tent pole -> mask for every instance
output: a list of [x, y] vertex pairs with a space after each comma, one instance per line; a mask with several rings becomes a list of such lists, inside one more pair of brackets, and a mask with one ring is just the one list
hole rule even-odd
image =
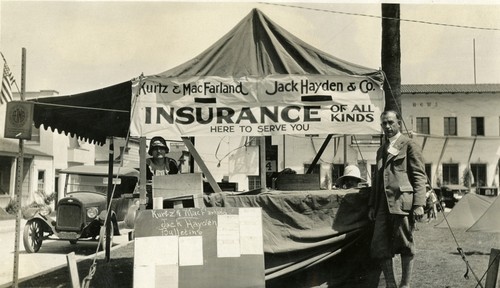
[[260, 188], [261, 192], [265, 191], [267, 186], [266, 171], [266, 155], [265, 157], [266, 151], [266, 140], [265, 136], [261, 136], [260, 139], [259, 154], [260, 156], [259, 167], [261, 187]]
[[347, 166], [348, 162], [347, 164], [347, 135], [344, 134], [343, 139], [344, 137], [343, 141], [344, 139], [343, 144], [344, 142], [343, 149], [343, 154], [344, 152], [343, 157], [344, 167]]
[[221, 188], [219, 186], [208, 168], [198, 152], [192, 142], [191, 142], [189, 137], [182, 137], [182, 139], [184, 143], [190, 152], [192, 156], [204, 174], [214, 192], [222, 192]]
[[[140, 179], [139, 183], [140, 201], [139, 210], [145, 210], [146, 208], [146, 195], [147, 197], [146, 188], [146, 181], [147, 183], [146, 174], [146, 137], [140, 137], [139, 142], [139, 156], [140, 164], [139, 162], [140, 168]], [[148, 200], [152, 201], [152, 198]]]
[[314, 159], [308, 169], [306, 173], [307, 174], [311, 174], [313, 171], [315, 165], [316, 165], [329, 143], [332, 138], [333, 134], [328, 134], [327, 138], [326, 138], [321, 147], [317, 153]]

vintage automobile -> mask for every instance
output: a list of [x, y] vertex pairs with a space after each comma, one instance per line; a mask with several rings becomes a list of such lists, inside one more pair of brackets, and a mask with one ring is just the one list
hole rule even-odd
[[436, 193], [441, 204], [441, 206], [449, 208], [453, 208], [458, 201], [467, 193], [470, 191], [467, 187], [460, 185], [444, 185], [442, 186], [434, 189]]
[[[81, 240], [94, 240], [103, 239], [105, 232], [104, 222], [107, 212], [108, 168], [107, 166], [75, 166], [59, 172], [66, 174], [64, 193], [64, 197], [56, 202], [56, 218], [50, 217], [48, 209], [42, 209], [29, 219], [24, 227], [23, 240], [26, 252], [35, 253], [39, 251], [43, 241], [47, 239], [66, 240], [73, 244]], [[136, 169], [121, 167], [114, 167], [114, 174], [113, 179], [114, 191], [110, 206], [111, 236], [120, 234], [120, 229], [131, 228], [128, 219], [134, 219], [138, 204], [139, 195], [137, 188], [139, 173]]]

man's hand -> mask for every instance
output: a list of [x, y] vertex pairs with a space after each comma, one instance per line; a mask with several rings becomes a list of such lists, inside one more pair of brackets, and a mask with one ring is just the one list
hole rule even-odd
[[424, 210], [422, 206], [416, 206], [413, 210], [413, 212], [415, 220], [419, 221], [423, 218], [424, 212]]
[[373, 207], [369, 207], [368, 216], [368, 218], [372, 221], [376, 220], [375, 219], [375, 209]]

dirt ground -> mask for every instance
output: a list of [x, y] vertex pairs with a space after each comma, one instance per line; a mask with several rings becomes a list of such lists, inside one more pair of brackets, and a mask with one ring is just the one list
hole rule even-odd
[[[484, 288], [491, 248], [500, 249], [500, 233], [477, 233], [467, 232], [463, 229], [453, 230], [433, 227], [444, 218], [440, 213], [437, 220], [430, 223], [418, 223], [416, 235], [417, 251], [412, 282], [412, 287], [422, 288], [453, 287], [476, 287], [478, 282], [474, 274], [481, 280], [482, 287]], [[110, 263], [106, 263], [102, 258], [97, 260], [96, 272], [90, 281], [90, 287], [132, 287], [133, 267], [133, 241], [123, 247], [112, 251]], [[21, 283], [18, 287], [71, 287], [68, 270], [66, 267]], [[89, 273], [92, 260], [86, 260], [78, 263], [78, 268], [81, 282]], [[463, 278], [467, 271], [466, 263], [458, 252], [457, 247], [461, 247], [471, 268], [468, 272], [469, 279]], [[400, 261], [396, 257], [395, 262], [396, 277], [400, 278]], [[379, 287], [385, 287], [384, 283], [380, 282]]]

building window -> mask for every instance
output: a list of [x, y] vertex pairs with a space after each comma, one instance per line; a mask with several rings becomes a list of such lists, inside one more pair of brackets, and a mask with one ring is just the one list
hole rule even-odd
[[443, 185], [459, 184], [459, 165], [457, 164], [444, 164], [442, 165], [443, 175]]
[[[317, 164], [313, 167], [312, 174], [320, 174], [320, 166], [321, 165]], [[304, 164], [304, 174], [306, 173], [311, 165], [309, 164]]]
[[444, 135], [447, 136], [457, 136], [457, 118], [455, 117], [444, 117]]
[[471, 171], [474, 179], [474, 183], [472, 183], [472, 186], [478, 187], [482, 187], [487, 186], [487, 165], [485, 164], [471, 164]]
[[260, 176], [248, 176], [248, 184], [249, 190], [253, 190], [261, 188], [261, 185]]
[[422, 134], [430, 134], [430, 122], [429, 117], [416, 117], [416, 132]]
[[39, 169], [38, 174], [37, 191], [40, 192], [45, 192], [45, 172], [44, 170], [40, 170]]
[[333, 164], [332, 171], [332, 180], [334, 184], [335, 182], [339, 177], [343, 176], [344, 172], [344, 165], [342, 164]]
[[471, 135], [474, 136], [483, 136], [485, 135], [484, 128], [484, 117], [472, 117], [471, 120]]

